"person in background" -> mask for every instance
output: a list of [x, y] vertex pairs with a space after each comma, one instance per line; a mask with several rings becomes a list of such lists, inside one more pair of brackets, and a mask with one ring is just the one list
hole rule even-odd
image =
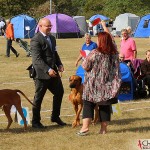
[[[89, 33], [85, 33], [84, 38], [85, 38], [85, 42], [82, 47], [82, 51], [88, 50], [90, 52], [94, 49], [98, 48], [97, 47], [97, 44], [91, 40], [91, 35]], [[77, 67], [80, 60], [81, 61], [82, 60], [82, 56], [80, 53], [75, 63], [76, 68]]]
[[82, 136], [87, 135], [89, 131], [89, 126], [91, 123], [94, 111], [94, 108], [97, 104], [99, 107], [99, 114], [101, 125], [101, 127], [99, 133], [102, 134], [106, 134], [107, 130], [108, 123], [111, 119], [111, 111], [112, 109], [111, 104], [118, 103], [117, 96], [121, 83], [121, 77], [119, 69], [119, 57], [117, 49], [115, 44], [106, 26], [106, 23], [102, 21], [101, 23], [105, 32], [101, 32], [98, 34], [97, 43], [98, 47], [89, 54], [85, 59], [82, 64], [82, 67], [86, 70], [85, 77], [83, 92], [83, 123], [82, 127], [78, 133], [77, 131], [77, 135]]
[[134, 68], [132, 64], [131, 60], [124, 60], [124, 58], [125, 58], [123, 54], [119, 54], [119, 61], [127, 64], [127, 67], [128, 65], [131, 70], [134, 76]]
[[[128, 36], [131, 37], [132, 37], [132, 29], [129, 25], [126, 29], [128, 33]], [[123, 40], [123, 36], [121, 36], [121, 40]]]
[[123, 40], [122, 38], [121, 42], [120, 47], [120, 52], [123, 56], [124, 54], [124, 60], [131, 60], [131, 61], [135, 59], [136, 59], [137, 54], [136, 45], [135, 41], [130, 37], [127, 29], [122, 29], [121, 32]]
[[123, 54], [119, 54], [119, 60], [120, 62], [124, 62], [124, 55]]
[[14, 39], [14, 30], [13, 25], [10, 21], [10, 19], [9, 19], [7, 20], [6, 21], [6, 28], [5, 35], [6, 33], [7, 44], [6, 57], [10, 57], [10, 49], [16, 56], [17, 58], [19, 56], [19, 54], [12, 46], [12, 42]]
[[129, 25], [126, 29], [127, 29], [128, 33], [129, 36], [132, 37], [132, 29]]
[[41, 122], [41, 116], [40, 114], [42, 101], [47, 89], [53, 94], [53, 100], [51, 120], [52, 122], [56, 122], [58, 125], [63, 126], [67, 124], [61, 120], [59, 116], [60, 116], [60, 112], [62, 100], [64, 92], [64, 90], [61, 79], [59, 73], [64, 71], [64, 68], [56, 49], [56, 41], [55, 37], [50, 34], [51, 29], [52, 25], [49, 19], [45, 18], [42, 18], [39, 22], [39, 32], [35, 34], [35, 35], [31, 40], [31, 45], [30, 43], [31, 48], [32, 60], [33, 67], [34, 67], [36, 72], [36, 76], [34, 77], [35, 85], [35, 94], [33, 103], [35, 104], [32, 109], [33, 116], [32, 119], [32, 127], [35, 128], [45, 128], [45, 127]]
[[0, 23], [0, 36], [4, 35], [4, 32], [5, 22], [1, 20]]
[[142, 73], [144, 76], [143, 80], [144, 80], [145, 85], [149, 86], [148, 87], [149, 95], [150, 97], [150, 50], [147, 50], [146, 53], [146, 58], [143, 62], [142, 64], [141, 62], [141, 69]]

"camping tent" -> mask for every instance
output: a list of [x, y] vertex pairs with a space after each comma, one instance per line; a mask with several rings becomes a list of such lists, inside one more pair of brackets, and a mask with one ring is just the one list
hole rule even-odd
[[143, 38], [150, 37], [150, 14], [148, 14], [142, 17], [141, 18], [138, 24], [134, 34], [134, 37], [138, 37]]
[[77, 23], [80, 30], [80, 35], [83, 36], [86, 32], [87, 34], [87, 25], [86, 21], [85, 16], [74, 16], [73, 18], [76, 22]]
[[[141, 17], [134, 15], [136, 14], [127, 13], [123, 13], [125, 14], [121, 14], [115, 18], [115, 20], [113, 24], [113, 28], [116, 28], [116, 33], [115, 34], [119, 36], [121, 35], [121, 30], [128, 27], [129, 25], [131, 27], [132, 31], [134, 31], [140, 18]], [[114, 31], [113, 32], [114, 34]]]
[[88, 20], [91, 22], [96, 19], [99, 18], [102, 20], [109, 20], [109, 18], [103, 15], [97, 14], [98, 15], [94, 15]]
[[[51, 22], [53, 26], [52, 25], [51, 34], [53, 35], [57, 38], [76, 38], [80, 37], [80, 31], [78, 26], [76, 22], [73, 18], [69, 16], [64, 14], [56, 13], [57, 14], [52, 14], [44, 17], [44, 18], [48, 18]], [[36, 31], [37, 32], [38, 30], [38, 25]]]
[[[107, 17], [103, 15], [100, 15], [101, 14], [94, 15], [89, 19], [89, 26], [90, 26], [90, 24], [97, 24], [93, 26], [93, 35], [97, 35], [98, 32], [101, 32], [102, 29], [102, 26], [100, 24], [98, 24], [100, 20], [105, 20], [105, 21], [108, 21], [110, 18]], [[97, 20], [99, 18], [100, 20]], [[97, 21], [96, 20], [97, 20]], [[96, 22], [95, 21], [96, 21]]]
[[15, 38], [32, 38], [34, 35], [36, 27], [36, 20], [33, 18], [29, 16], [22, 14], [17, 16], [16, 16], [12, 18], [11, 19], [11, 23], [13, 24], [14, 28], [14, 34]]

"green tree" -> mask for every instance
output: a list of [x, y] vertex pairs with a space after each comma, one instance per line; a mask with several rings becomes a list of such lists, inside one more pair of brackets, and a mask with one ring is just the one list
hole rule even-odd
[[73, 8], [72, 5], [72, 1], [66, 0], [56, 0], [54, 1], [55, 9], [56, 14], [57, 13], [61, 13], [66, 14], [71, 16], [74, 15], [74, 10], [71, 8]]
[[105, 0], [97, 1], [99, 0], [88, 0], [85, 4], [83, 10], [83, 15], [85, 15], [88, 20], [91, 16], [92, 16], [96, 14], [102, 14], [102, 10], [104, 6], [104, 5], [103, 1]]
[[[125, 13], [133, 13], [140, 16], [145, 14], [148, 13], [149, 9], [148, 8], [150, 7], [150, 3], [149, 2], [145, 0], [145, 2], [140, 0], [122, 0], [124, 1], [120, 0], [106, 0], [106, 2], [105, 3], [102, 11], [105, 15], [110, 17], [111, 18], [116, 19], [114, 18], [120, 14]], [[149, 3], [149, 6], [145, 5]]]
[[[149, 13], [150, 4], [150, 0], [100, 0], [52, 0], [52, 13], [62, 13], [66, 14], [70, 16], [82, 15], [86, 17], [86, 19], [89, 19], [92, 15], [99, 14], [105, 15], [113, 19], [120, 14], [125, 13], [133, 13], [139, 16], [141, 16]], [[27, 14], [34, 17], [39, 18], [48, 14], [49, 14], [50, 10], [50, 0], [21, 0], [0, 0], [0, 15], [6, 18], [9, 18], [22, 13]]]
[[18, 0], [12, 0], [14, 1], [10, 0], [1, 0], [0, 3], [0, 8], [1, 12], [0, 10], [1, 15], [6, 17], [9, 18], [14, 16], [18, 14], [25, 13], [29, 8], [28, 1], [26, 0], [22, 1]]

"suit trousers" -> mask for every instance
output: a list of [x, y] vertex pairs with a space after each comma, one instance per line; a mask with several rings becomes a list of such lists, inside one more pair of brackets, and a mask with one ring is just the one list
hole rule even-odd
[[[85, 119], [85, 118], [89, 118], [93, 119], [94, 113], [94, 109], [96, 105], [96, 104], [89, 101], [84, 100], [83, 103], [83, 114], [82, 118]], [[111, 119], [111, 105], [99, 105], [99, 116], [100, 122], [110, 121]]]
[[17, 52], [12, 46], [12, 40], [11, 39], [7, 39], [7, 45], [6, 56], [8, 56], [9, 58], [10, 54], [10, 49], [17, 57]]
[[47, 90], [48, 89], [53, 95], [52, 114], [51, 118], [55, 119], [59, 117], [60, 113], [60, 110], [63, 96], [64, 92], [64, 90], [61, 79], [60, 77], [54, 77], [47, 80], [39, 79], [34, 79], [35, 83], [35, 94], [33, 103], [34, 103], [36, 107], [33, 106], [32, 109], [33, 115], [32, 120], [32, 124], [36, 124], [40, 123], [41, 117], [40, 113], [41, 109], [41, 105], [45, 94]]

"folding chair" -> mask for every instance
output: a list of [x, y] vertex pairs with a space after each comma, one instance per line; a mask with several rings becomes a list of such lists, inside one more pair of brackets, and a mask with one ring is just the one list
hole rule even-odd
[[135, 90], [134, 79], [132, 73], [130, 69], [127, 65], [126, 63], [120, 62], [120, 66], [121, 76], [122, 82], [120, 90], [118, 97], [119, 101], [133, 100], [134, 98], [134, 90], [135, 92], [134, 88]]

